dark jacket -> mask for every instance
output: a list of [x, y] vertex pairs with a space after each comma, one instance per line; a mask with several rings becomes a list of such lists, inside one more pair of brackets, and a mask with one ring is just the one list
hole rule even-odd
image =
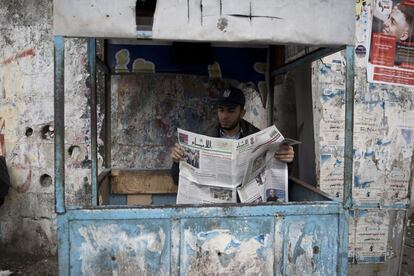
[[[241, 130], [241, 134], [240, 138], [242, 138], [248, 136], [257, 132], [261, 131], [253, 125], [246, 121], [246, 120], [242, 119], [240, 123]], [[173, 178], [175, 184], [178, 185], [179, 175], [179, 163], [175, 162], [173, 162], [171, 169], [171, 174]], [[204, 132], [203, 131], [203, 135], [204, 135], [212, 137], [220, 137], [220, 127], [218, 124], [215, 128], [211, 128]]]
[[10, 184], [10, 179], [7, 168], [5, 158], [2, 156], [0, 156], [0, 206], [3, 204], [4, 200], [4, 198], [8, 193], [9, 188]]

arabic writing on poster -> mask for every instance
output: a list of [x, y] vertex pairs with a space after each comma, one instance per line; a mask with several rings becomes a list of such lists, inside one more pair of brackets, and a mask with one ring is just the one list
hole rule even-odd
[[314, 89], [320, 93], [318, 98], [315, 98], [314, 106], [320, 111], [320, 115], [322, 119], [317, 121], [315, 127], [319, 133], [319, 163], [319, 181], [320, 189], [342, 200], [344, 177], [344, 137], [345, 119], [343, 105], [345, 95], [344, 68], [343, 64], [344, 58], [340, 52], [323, 59], [318, 71], [318, 80], [319, 86]]
[[[380, 85], [373, 85], [367, 86], [363, 77], [359, 76], [355, 90], [354, 123], [353, 189], [352, 193], [353, 201], [356, 205], [363, 205], [371, 207], [408, 204], [411, 170], [411, 163], [414, 144], [414, 112], [411, 107], [414, 100], [412, 92], [409, 88], [390, 89]], [[343, 89], [338, 79], [344, 79], [344, 73], [334, 68], [343, 57], [334, 55], [323, 59], [323, 63], [318, 67], [318, 85], [317, 90], [319, 94], [314, 103], [320, 112], [321, 119], [314, 125], [319, 131], [318, 165], [320, 189], [335, 197], [342, 198], [344, 161], [344, 130], [344, 98]]]
[[384, 262], [386, 260], [389, 223], [389, 215], [387, 211], [373, 211], [359, 210], [355, 212], [355, 223], [356, 227], [355, 240], [355, 257], [357, 262], [360, 263]]
[[[372, 98], [370, 98], [371, 105], [355, 105], [355, 111], [358, 116], [355, 116], [354, 138], [354, 172], [353, 199], [356, 204], [368, 204], [373, 206], [399, 204], [408, 204], [408, 200], [409, 186], [411, 174], [411, 163], [414, 139], [414, 132], [412, 124], [414, 117], [414, 113], [402, 111], [390, 101], [378, 100], [378, 104], [374, 104]], [[385, 99], [390, 96], [388, 91], [380, 92], [381, 98]], [[365, 96], [360, 98], [364, 102], [368, 100]], [[371, 112], [367, 112], [369, 108]]]

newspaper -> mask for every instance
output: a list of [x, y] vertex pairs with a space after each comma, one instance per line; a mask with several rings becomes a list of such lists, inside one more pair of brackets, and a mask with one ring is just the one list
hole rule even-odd
[[241, 202], [251, 203], [270, 202], [288, 202], [288, 175], [287, 164], [276, 159], [272, 158], [260, 172], [255, 176], [256, 177], [238, 188], [238, 192]]
[[179, 187], [177, 197], [177, 204], [193, 204], [222, 203], [236, 203], [237, 201], [236, 189], [227, 187], [208, 185], [200, 185], [185, 178], [180, 175], [179, 178]]
[[275, 159], [274, 154], [283, 143], [294, 144], [299, 142], [291, 139], [286, 140], [274, 125], [252, 135], [236, 140], [221, 138], [216, 138], [198, 134], [184, 130], [178, 128], [178, 141], [184, 152], [180, 165], [179, 186], [176, 204], [212, 203], [237, 203], [237, 192], [242, 202], [279, 201], [287, 201], [287, 168], [286, 164]]

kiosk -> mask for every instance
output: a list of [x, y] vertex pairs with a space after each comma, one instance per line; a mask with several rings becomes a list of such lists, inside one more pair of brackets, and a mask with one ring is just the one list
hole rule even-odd
[[[348, 210], [351, 204], [354, 71], [353, 73], [354, 1], [343, 0], [275, 1], [206, 1], [159, 0], [155, 1], [119, 1], [103, 0], [98, 2], [89, 0], [74, 1], [54, 0], [55, 56], [55, 186], [58, 235], [59, 275], [348, 275]], [[157, 41], [192, 41], [238, 43], [257, 45], [307, 45], [304, 54], [287, 64], [278, 58], [269, 49], [269, 87], [273, 86], [273, 78], [297, 67], [346, 48], [346, 106], [344, 199], [341, 203], [312, 186], [294, 178], [290, 178], [288, 203], [189, 205], [163, 204], [163, 199], [174, 197], [175, 189], [165, 171], [145, 171], [111, 168], [110, 100], [105, 109], [105, 169], [98, 168], [97, 101], [97, 70], [105, 71], [107, 80], [110, 76], [110, 69], [96, 54], [96, 38], [108, 39], [113, 38], [150, 39]], [[64, 111], [65, 107], [64, 76], [64, 37], [87, 37], [91, 98], [90, 102], [91, 116], [92, 203], [90, 207], [65, 206], [65, 138]], [[146, 184], [146, 193], [162, 194], [158, 205], [129, 206], [116, 204], [112, 200], [121, 184], [127, 183]], [[272, 123], [273, 97], [270, 89], [269, 123]], [[110, 89], [106, 88], [106, 99], [110, 98]], [[279, 47], [275, 52], [284, 50]]]

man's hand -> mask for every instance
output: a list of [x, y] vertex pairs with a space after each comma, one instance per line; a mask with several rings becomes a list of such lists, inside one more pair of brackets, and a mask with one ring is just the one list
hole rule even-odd
[[282, 144], [279, 149], [275, 154], [275, 158], [283, 162], [288, 163], [292, 162], [294, 158], [294, 154], [295, 154], [292, 146], [286, 144]]
[[177, 142], [172, 150], [170, 155], [173, 161], [178, 163], [183, 157], [183, 151], [181, 147]]

